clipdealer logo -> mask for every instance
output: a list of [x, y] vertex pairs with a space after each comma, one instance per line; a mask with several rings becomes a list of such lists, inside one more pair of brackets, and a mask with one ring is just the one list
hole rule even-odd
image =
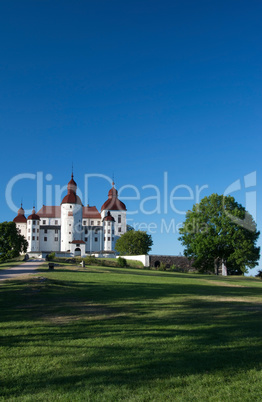
[[244, 176], [243, 180], [244, 186], [242, 184], [240, 178], [231, 184], [227, 187], [224, 193], [224, 201], [226, 196], [231, 195], [237, 192], [244, 190], [245, 192], [245, 217], [242, 219], [235, 216], [225, 209], [226, 215], [234, 222], [238, 225], [252, 232], [256, 232], [256, 224], [255, 224], [257, 216], [257, 193], [255, 189], [257, 182], [257, 173], [258, 172], [254, 171]]
[[[127, 223], [131, 225], [136, 230], [144, 230], [150, 233], [155, 233], [160, 230], [161, 233], [178, 233], [183, 224], [181, 219], [175, 220], [174, 215], [179, 216], [185, 216], [187, 211], [185, 207], [194, 204], [198, 204], [201, 200], [203, 192], [209, 188], [208, 184], [202, 185], [189, 186], [185, 184], [180, 184], [172, 187], [169, 182], [168, 171], [163, 172], [163, 180], [160, 186], [153, 184], [146, 184], [140, 188], [132, 184], [126, 184], [118, 189], [119, 198], [123, 201], [129, 203], [127, 214]], [[14, 201], [13, 193], [16, 185], [20, 182], [25, 180], [33, 182], [35, 188], [36, 198], [36, 205], [37, 211], [41, 209], [43, 205], [60, 205], [63, 195], [67, 189], [67, 184], [62, 186], [51, 183], [53, 179], [53, 175], [49, 173], [38, 172], [36, 173], [21, 173], [11, 178], [7, 184], [5, 194], [6, 202], [10, 210], [16, 213], [19, 207]], [[256, 202], [257, 194], [255, 189], [257, 182], [257, 177], [256, 170], [244, 176], [243, 180], [239, 179], [235, 181], [226, 188], [223, 195], [224, 197], [245, 190], [245, 207], [248, 212], [243, 219], [234, 216], [229, 211], [225, 210], [230, 219], [237, 224], [251, 231], [256, 230], [254, 223], [250, 217], [251, 214], [256, 222], [256, 218], [257, 206]], [[109, 176], [97, 173], [84, 174], [84, 192], [78, 187], [78, 194], [85, 205], [88, 203], [89, 195], [89, 189], [92, 188], [91, 182], [105, 180], [107, 185], [111, 186], [113, 180]], [[134, 219], [134, 215], [141, 216], [163, 216], [160, 223], [156, 219], [152, 219], [150, 223]], [[25, 213], [30, 214], [32, 209], [26, 209]], [[151, 195], [145, 195], [148, 191]]]

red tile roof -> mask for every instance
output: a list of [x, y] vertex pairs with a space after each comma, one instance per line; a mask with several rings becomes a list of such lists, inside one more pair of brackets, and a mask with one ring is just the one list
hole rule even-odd
[[101, 210], [102, 211], [106, 209], [109, 210], [126, 210], [126, 208], [125, 204], [118, 199], [118, 191], [115, 189], [114, 184], [115, 183], [112, 183], [113, 185], [111, 189], [109, 190], [108, 195], [108, 200], [102, 205]]
[[103, 220], [104, 221], [110, 221], [115, 222], [115, 221], [114, 217], [110, 214], [110, 210], [109, 212], [108, 210], [107, 215]]
[[68, 203], [71, 204], [78, 204], [82, 205], [82, 203], [80, 197], [73, 192], [71, 192], [67, 194], [63, 199], [61, 203], [62, 204]]
[[113, 199], [109, 199], [102, 205], [101, 210], [102, 211], [106, 209], [109, 210], [126, 210], [126, 207], [124, 203], [122, 202], [117, 198], [111, 198]]
[[40, 217], [36, 214], [35, 213], [31, 214], [30, 216], [28, 216], [27, 220], [40, 220]]
[[18, 223], [26, 223], [27, 221], [26, 217], [23, 215], [20, 214], [16, 216], [13, 220], [13, 222]]
[[77, 194], [76, 196], [77, 185], [73, 178], [73, 172], [71, 178], [71, 179], [68, 184], [67, 189], [68, 189], [68, 193], [63, 199], [61, 204], [67, 203], [74, 204], [78, 204], [82, 205], [82, 203], [80, 198]]
[[28, 216], [27, 220], [40, 220], [39, 214], [38, 216], [35, 212], [35, 207], [33, 207], [32, 214]]
[[43, 207], [39, 210], [37, 214], [41, 217], [39, 218], [60, 218], [61, 216], [61, 207], [59, 206], [47, 206], [43, 205]]
[[87, 219], [91, 218], [96, 219], [101, 219], [101, 214], [100, 214], [95, 206], [85, 206], [87, 207], [83, 207], [82, 211], [82, 215], [83, 219]]
[[86, 243], [82, 240], [73, 240], [73, 241], [69, 243], [71, 244], [84, 244]]

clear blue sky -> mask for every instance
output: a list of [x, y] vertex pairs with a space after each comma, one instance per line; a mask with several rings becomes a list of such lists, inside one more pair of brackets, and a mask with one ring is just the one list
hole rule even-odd
[[[154, 253], [177, 254], [183, 250], [177, 239], [178, 234], [161, 230], [161, 225], [180, 224], [185, 217], [172, 209], [164, 194], [164, 175], [168, 177], [167, 194], [169, 198], [175, 186], [184, 185], [192, 190], [191, 200], [174, 201], [177, 210], [188, 210], [196, 200], [196, 186], [208, 186], [202, 191], [201, 197], [215, 192], [222, 194], [230, 184], [239, 179], [242, 187], [233, 194], [237, 201], [255, 208], [246, 193], [252, 190], [257, 193], [257, 224], [261, 230], [261, 177], [262, 35], [262, 1], [166, 1], [134, 1], [111, 0], [103, 1], [10, 0], [0, 3], [0, 77], [1, 83], [0, 104], [1, 156], [1, 221], [14, 219], [15, 214], [5, 200], [5, 191], [10, 180], [18, 174], [43, 172], [44, 199], [46, 199], [46, 184], [54, 199], [55, 185], [64, 186], [69, 180], [73, 161], [75, 178], [80, 189], [84, 192], [84, 174], [114, 175], [117, 188], [132, 184], [140, 192], [140, 200], [124, 200], [129, 211], [139, 210], [128, 217], [136, 224], [153, 224]], [[12, 199], [17, 206], [23, 198], [24, 209], [30, 209], [39, 201], [36, 189], [36, 180], [22, 179], [13, 186]], [[90, 182], [88, 197], [89, 203], [100, 208], [107, 197], [109, 183], [104, 179], [93, 178]], [[256, 185], [246, 189], [243, 177], [253, 172], [257, 172]], [[161, 204], [155, 213], [144, 214], [141, 208], [153, 213], [157, 199], [147, 200], [156, 195], [157, 191], [154, 186], [160, 191]], [[189, 196], [189, 190], [181, 188], [174, 193], [178, 196]], [[135, 191], [130, 188], [122, 191], [122, 196], [135, 196]]]

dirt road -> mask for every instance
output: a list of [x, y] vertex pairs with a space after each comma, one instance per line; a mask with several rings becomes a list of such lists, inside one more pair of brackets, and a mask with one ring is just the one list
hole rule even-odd
[[45, 262], [43, 261], [45, 260], [32, 260], [24, 263], [15, 267], [9, 268], [11, 269], [0, 270], [0, 281], [2, 281], [8, 279], [13, 279], [19, 277], [23, 275], [33, 274], [37, 272], [36, 269]]

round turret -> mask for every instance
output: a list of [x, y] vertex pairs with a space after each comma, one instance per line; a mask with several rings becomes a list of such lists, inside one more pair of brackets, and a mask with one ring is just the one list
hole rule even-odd
[[102, 205], [101, 210], [101, 211], [105, 210], [126, 211], [126, 207], [125, 204], [118, 199], [118, 192], [114, 186], [115, 184], [113, 181], [112, 186], [113, 187], [109, 190], [108, 195], [108, 200]]
[[18, 223], [26, 223], [27, 221], [27, 220], [24, 214], [24, 210], [22, 206], [22, 203], [21, 206], [18, 210], [18, 214], [17, 215], [13, 220], [13, 222]]
[[71, 179], [68, 183], [67, 190], [68, 188], [68, 192], [67, 194], [63, 199], [61, 203], [62, 204], [78, 204], [82, 205], [81, 199], [80, 198], [76, 193], [77, 189], [77, 185], [73, 178], [73, 174], [72, 172]]

